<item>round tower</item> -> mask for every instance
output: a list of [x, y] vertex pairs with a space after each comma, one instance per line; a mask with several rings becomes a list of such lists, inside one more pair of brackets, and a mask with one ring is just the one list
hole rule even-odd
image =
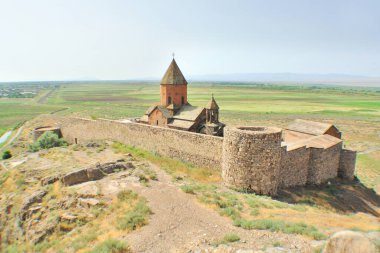
[[244, 127], [226, 127], [224, 131], [222, 170], [222, 176], [226, 185], [236, 189], [268, 195], [275, 195], [277, 192], [281, 159], [281, 129], [273, 127], [249, 126]]

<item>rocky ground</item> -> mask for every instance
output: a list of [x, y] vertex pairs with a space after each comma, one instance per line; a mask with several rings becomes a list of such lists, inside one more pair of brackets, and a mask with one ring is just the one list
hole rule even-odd
[[[98, 252], [90, 250], [111, 238], [128, 243], [128, 250], [120, 250], [119, 252], [200, 252], [238, 252], [242, 253], [255, 252], [319, 252], [327, 240], [316, 240], [308, 236], [263, 230], [249, 230], [235, 226], [229, 217], [221, 215], [215, 207], [199, 200], [199, 195], [186, 193], [181, 189], [184, 185], [196, 183], [193, 177], [182, 171], [180, 177], [167, 172], [165, 165], [160, 166], [141, 155], [119, 152], [113, 148], [111, 142], [92, 142], [30, 153], [26, 151], [32, 125], [27, 125], [14, 144], [14, 157], [4, 163], [4, 167], [0, 169], [0, 252]], [[373, 220], [369, 230], [361, 233], [375, 242], [379, 239], [380, 234], [371, 228], [376, 225], [376, 217], [369, 212], [357, 217], [358, 225]], [[348, 215], [336, 215], [324, 210], [312, 209], [307, 207], [307, 211], [294, 212], [289, 215], [323, 215], [350, 222], [356, 220]], [[286, 213], [287, 209], [271, 207], [266, 206], [259, 215], [266, 215], [266, 211], [274, 216], [276, 212]], [[214, 186], [225, 191], [231, 191], [216, 182]], [[234, 240], [225, 240], [226, 235], [232, 235], [239, 237]], [[344, 226], [339, 228], [335, 223], [332, 231], [343, 230]], [[373, 208], [377, 208], [378, 203], [374, 200]], [[265, 198], [263, 202], [272, 201]]]

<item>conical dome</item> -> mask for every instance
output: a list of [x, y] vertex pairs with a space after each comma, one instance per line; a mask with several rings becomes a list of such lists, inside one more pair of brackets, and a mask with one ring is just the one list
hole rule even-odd
[[161, 81], [161, 84], [178, 85], [183, 84], [187, 84], [187, 82], [181, 71], [178, 66], [175, 60], [173, 59], [164, 76]]
[[219, 107], [215, 100], [213, 96], [212, 97], [212, 98], [208, 103], [206, 107], [206, 109], [219, 109]]

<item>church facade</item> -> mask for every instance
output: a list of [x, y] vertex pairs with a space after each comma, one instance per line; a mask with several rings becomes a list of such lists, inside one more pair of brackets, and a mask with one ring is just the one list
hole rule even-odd
[[160, 83], [160, 103], [156, 105], [151, 106], [139, 120], [140, 123], [142, 123], [181, 130], [206, 134], [210, 135], [223, 136], [223, 129], [225, 125], [219, 121], [219, 107], [213, 96], [205, 107], [192, 106], [188, 101], [187, 94], [187, 82], [176, 62], [175, 59], [173, 59]]

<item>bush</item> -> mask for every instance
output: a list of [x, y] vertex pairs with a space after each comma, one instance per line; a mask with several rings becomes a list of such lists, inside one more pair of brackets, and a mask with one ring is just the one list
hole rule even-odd
[[240, 237], [238, 235], [234, 234], [227, 234], [223, 237], [224, 238], [213, 243], [213, 246], [217, 246], [221, 244], [225, 244], [238, 241], [240, 240]]
[[55, 147], [66, 146], [67, 146], [67, 142], [63, 139], [58, 137], [58, 135], [52, 132], [46, 132], [33, 144], [29, 145], [29, 151], [31, 152], [35, 152], [41, 149], [47, 149]]
[[11, 158], [12, 156], [11, 152], [9, 150], [5, 150], [2, 155], [2, 159], [5, 160]]
[[91, 250], [86, 253], [126, 253], [130, 252], [130, 251], [127, 244], [118, 240], [113, 239], [109, 239], [101, 243], [96, 246]]
[[140, 199], [136, 205], [131, 211], [127, 212], [124, 216], [119, 219], [117, 226], [118, 229], [125, 230], [129, 230], [129, 231], [137, 229], [137, 228], [147, 224], [148, 222], [148, 215], [152, 212], [146, 204], [146, 200]]
[[130, 190], [123, 190], [119, 192], [118, 191], [117, 197], [119, 201], [125, 201], [137, 199], [138, 195], [134, 192]]
[[264, 219], [260, 220], [256, 220], [234, 219], [234, 225], [246, 229], [256, 229], [263, 230], [278, 231], [289, 234], [297, 234], [306, 235], [313, 238], [317, 240], [325, 239], [327, 237], [320, 232], [314, 227], [301, 222], [295, 223]]

